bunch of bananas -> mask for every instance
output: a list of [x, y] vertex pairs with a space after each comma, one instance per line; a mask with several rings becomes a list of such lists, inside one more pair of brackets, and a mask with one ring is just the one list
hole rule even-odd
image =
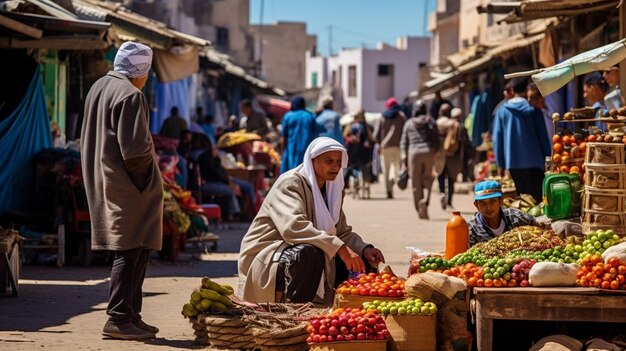
[[182, 315], [187, 318], [196, 316], [200, 313], [209, 311], [214, 312], [227, 310], [236, 307], [229, 296], [234, 295], [234, 290], [230, 285], [224, 284], [219, 284], [211, 280], [207, 277], [202, 278], [201, 287], [193, 291], [191, 295], [190, 302], [185, 304], [182, 309]]

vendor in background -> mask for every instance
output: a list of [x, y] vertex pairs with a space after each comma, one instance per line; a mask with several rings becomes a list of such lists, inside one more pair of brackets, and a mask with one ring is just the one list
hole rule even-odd
[[[596, 71], [585, 76], [583, 91], [587, 106], [591, 106], [594, 110], [594, 114], [595, 118], [602, 117], [604, 112], [607, 108], [604, 104], [604, 98], [608, 90], [608, 83], [602, 78], [601, 74]], [[596, 126], [604, 131], [605, 125], [601, 122], [596, 122]]]
[[365, 272], [370, 265], [376, 266], [385, 260], [381, 251], [365, 243], [358, 234], [352, 232], [352, 227], [347, 224], [345, 215], [342, 209], [344, 180], [340, 174], [348, 163], [348, 156], [344, 147], [332, 138], [320, 137], [312, 141], [304, 153], [304, 163], [280, 176], [271, 189], [242, 241], [238, 263], [239, 281], [238, 296], [248, 302], [287, 302], [298, 303], [313, 302], [328, 306], [332, 304], [335, 287], [349, 276], [349, 272]]
[[529, 83], [527, 90], [527, 97], [529, 104], [542, 112], [548, 136], [551, 136], [555, 134], [554, 123], [552, 119], [551, 114], [545, 102], [545, 98], [541, 94], [538, 88], [535, 83]]
[[251, 133], [255, 133], [259, 135], [264, 138], [269, 132], [268, 122], [267, 121], [264, 113], [260, 111], [254, 109], [251, 101], [246, 99], [242, 101], [240, 107], [242, 114], [246, 117], [245, 128], [247, 132]]
[[604, 102], [607, 109], [618, 109], [626, 104], [620, 90], [619, 86], [620, 76], [619, 66], [615, 65], [607, 69], [603, 73], [603, 77], [608, 85], [608, 90], [604, 98]]
[[497, 181], [488, 180], [479, 183], [475, 186], [474, 193], [474, 204], [478, 211], [468, 222], [469, 230], [469, 247], [473, 246], [478, 243], [488, 241], [516, 227], [537, 224], [534, 217], [519, 210], [511, 208], [502, 208], [503, 204], [503, 196], [501, 186]]

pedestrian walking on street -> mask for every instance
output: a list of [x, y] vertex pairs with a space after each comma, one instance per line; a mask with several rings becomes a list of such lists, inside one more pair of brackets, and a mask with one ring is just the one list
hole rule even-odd
[[296, 96], [292, 101], [291, 106], [291, 110], [284, 115], [282, 123], [282, 146], [283, 150], [281, 166], [281, 174], [291, 169], [295, 168], [303, 162], [304, 154], [311, 141], [318, 137], [319, 133], [326, 130], [317, 124], [314, 115], [306, 109], [304, 97]]
[[175, 106], [171, 108], [171, 113], [170, 117], [166, 118], [160, 130], [159, 135], [171, 138], [179, 139], [182, 131], [189, 129], [187, 122], [184, 118], [179, 115], [179, 108]]
[[334, 109], [334, 105], [332, 96], [326, 96], [322, 101], [323, 110], [316, 119], [316, 122], [320, 125], [324, 127], [325, 131], [319, 135], [322, 136], [329, 137], [337, 141], [342, 144], [344, 143], [340, 121], [340, 116]]
[[239, 283], [238, 290], [239, 297], [245, 301], [261, 303], [270, 302], [314, 303], [326, 306], [332, 305], [335, 287], [348, 278], [349, 272], [364, 272], [384, 261], [382, 252], [364, 241], [347, 223], [343, 208], [343, 185], [342, 169], [347, 166], [348, 158], [345, 148], [335, 140], [324, 136], [312, 141], [306, 151], [303, 164], [279, 177], [271, 189], [242, 241], [238, 264]]
[[404, 125], [400, 144], [402, 164], [408, 168], [411, 180], [414, 205], [420, 219], [429, 219], [428, 212], [428, 207], [430, 199], [432, 184], [434, 180], [433, 175], [433, 170], [435, 153], [439, 146], [439, 140], [437, 128], [434, 119], [427, 114], [426, 106], [422, 100], [417, 100], [413, 109], [413, 115]]
[[[350, 177], [354, 176], [357, 181], [359, 172], [364, 183], [356, 182], [368, 192], [369, 190], [369, 183], [373, 180], [372, 170], [373, 148], [375, 141], [372, 128], [366, 121], [364, 109], [361, 109], [355, 114], [353, 123], [345, 127], [343, 135], [345, 141], [347, 152], [349, 157], [348, 162], [348, 168], [344, 175], [344, 182], [347, 188], [349, 188]], [[358, 193], [359, 189], [357, 187], [354, 191]]]
[[544, 176], [544, 163], [545, 157], [551, 154], [550, 140], [547, 133], [542, 112], [532, 107], [526, 99], [527, 80], [523, 78], [516, 78], [511, 81], [514, 97], [508, 100], [496, 113], [493, 125], [493, 145], [494, 153], [499, 170], [500, 176], [504, 176], [504, 170], [509, 170], [519, 194], [530, 194], [538, 203], [542, 201], [542, 187]]
[[120, 339], [153, 339], [158, 329], [145, 323], [141, 318], [142, 302], [142, 287], [151, 250], [160, 250], [162, 245], [163, 189], [160, 171], [154, 158], [155, 152], [149, 128], [149, 107], [141, 89], [146, 83], [152, 60], [152, 50], [147, 46], [133, 42], [124, 42], [119, 49], [114, 60], [114, 69], [94, 83], [87, 96], [85, 106], [85, 119], [81, 133], [81, 160], [84, 183], [91, 217], [91, 237], [93, 250], [108, 250], [115, 253], [110, 280], [110, 297], [106, 312], [109, 318], [103, 329], [103, 335]]
[[451, 109], [450, 105], [444, 104], [440, 110], [440, 117], [437, 121], [437, 126], [442, 142], [442, 146], [445, 156], [445, 165], [442, 172], [438, 176], [439, 189], [441, 194], [440, 201], [441, 205], [444, 210], [449, 206], [452, 207], [452, 202], [454, 190], [454, 185], [458, 174], [462, 172], [463, 162], [464, 144], [468, 137], [464, 127], [461, 123], [462, 111], [459, 107]]
[[379, 144], [379, 150], [382, 154], [383, 162], [383, 170], [387, 195], [389, 199], [393, 198], [393, 189], [394, 179], [391, 174], [391, 169], [393, 166], [394, 174], [399, 174], [400, 160], [400, 141], [404, 125], [406, 118], [405, 114], [401, 111], [400, 106], [395, 98], [391, 97], [386, 102], [385, 107], [386, 109], [375, 130], [374, 134], [376, 139]]
[[429, 111], [432, 118], [436, 119], [440, 117], [440, 108], [445, 104], [447, 104], [453, 107], [453, 104], [448, 100], [443, 98], [440, 91], [435, 92], [435, 97], [431, 104], [430, 111]]

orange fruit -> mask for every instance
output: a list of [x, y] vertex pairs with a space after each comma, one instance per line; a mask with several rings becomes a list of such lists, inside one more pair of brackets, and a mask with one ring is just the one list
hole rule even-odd
[[555, 154], [554, 156], [553, 154], [552, 160], [556, 165], [557, 163], [557, 165], [561, 163], [561, 160], [562, 158], [560, 154]]
[[567, 146], [571, 144], [571, 140], [572, 138], [568, 135], [566, 135], [562, 137], [562, 141], [563, 145]]
[[560, 167], [560, 172], [563, 173], [569, 173], [570, 167], [566, 165], [564, 165]]
[[578, 166], [572, 166], [569, 171], [570, 174], [580, 174], [580, 170]]
[[596, 135], [589, 135], [587, 139], [588, 142], [595, 142], [597, 138]]
[[562, 140], [561, 139], [560, 135], [556, 134], [554, 136], [553, 134], [552, 140], [554, 144], [558, 143]]
[[561, 156], [561, 163], [564, 165], [568, 165], [570, 160], [570, 157], [568, 155], [565, 155]]
[[553, 149], [556, 153], [560, 153], [563, 149], [563, 144], [559, 143], [555, 143], [553, 147]]

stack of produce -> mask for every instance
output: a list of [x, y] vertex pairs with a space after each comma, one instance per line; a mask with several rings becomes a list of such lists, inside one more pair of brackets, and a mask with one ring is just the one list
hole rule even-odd
[[503, 199], [503, 205], [508, 208], [512, 208], [520, 210], [529, 214], [534, 217], [538, 217], [543, 215], [543, 204], [537, 204], [533, 197], [527, 194], [520, 194], [519, 196], [513, 197], [507, 197]]
[[516, 228], [487, 242], [477, 244], [467, 251], [447, 260], [441, 257], [427, 257], [420, 260], [417, 270], [421, 273], [434, 271], [461, 278], [470, 286], [503, 287], [530, 286], [529, 273], [536, 262], [570, 263], [585, 264], [591, 256], [603, 254], [607, 249], [614, 246], [623, 240], [615, 232], [599, 230], [589, 232], [585, 235], [584, 239], [572, 236], [565, 238], [560, 237], [550, 230], [545, 231], [539, 228], [527, 226]]
[[373, 311], [385, 315], [434, 315], [437, 313], [437, 306], [432, 302], [425, 302], [418, 298], [410, 298], [403, 301], [383, 301], [375, 300], [371, 302], [363, 303], [363, 309], [366, 311]]
[[472, 248], [480, 250], [484, 254], [490, 257], [503, 256], [516, 250], [537, 251], [541, 251], [559, 246], [564, 246], [565, 243], [563, 239], [550, 230], [542, 230], [541, 228], [530, 226], [523, 226], [514, 228], [510, 231], [487, 242], [479, 243]]
[[236, 302], [231, 299], [233, 292], [232, 287], [212, 281], [205, 276], [201, 282], [201, 287], [192, 292], [190, 302], [183, 306], [182, 314], [190, 320], [196, 339], [196, 343], [215, 346], [220, 348], [269, 351], [308, 351], [309, 347], [306, 341], [309, 336], [307, 329], [309, 316], [321, 314], [321, 309], [316, 309], [310, 304], [303, 305], [289, 304], [252, 304]]
[[583, 136], [583, 134], [566, 132], [554, 135], [552, 139], [553, 144], [552, 163], [552, 169], [558, 173], [582, 174], [585, 153], [587, 146], [588, 137]]
[[616, 257], [609, 258], [605, 263], [600, 255], [593, 255], [592, 256], [583, 258], [581, 262], [582, 267], [577, 276], [576, 284], [585, 287], [596, 287], [604, 289], [619, 290], [626, 290], [626, 265], [620, 264], [620, 260]]
[[340, 342], [344, 341], [348, 342], [356, 340], [386, 340], [389, 336], [383, 317], [374, 311], [367, 311], [359, 309], [341, 308], [333, 310], [331, 313], [314, 317], [310, 319], [310, 324], [307, 328], [309, 335], [306, 341], [310, 344], [333, 342]]
[[352, 277], [340, 284], [336, 290], [336, 294], [347, 295], [354, 295], [378, 297], [403, 297], [405, 294], [404, 281], [391, 272], [382, 272], [378, 273], [370, 273], [368, 274], [362, 273], [354, 277]]

